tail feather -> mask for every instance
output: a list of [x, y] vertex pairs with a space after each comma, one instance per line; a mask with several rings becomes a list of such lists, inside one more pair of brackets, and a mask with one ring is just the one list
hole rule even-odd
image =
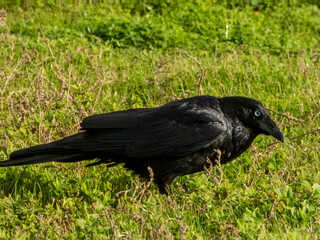
[[23, 165], [27, 165], [40, 163], [51, 162], [53, 161], [58, 162], [72, 162], [84, 160], [83, 157], [84, 154], [80, 153], [81, 154], [70, 154], [66, 155], [56, 154], [45, 154], [16, 158], [10, 158], [9, 160], [3, 161], [0, 162], [0, 167], [16, 166]]
[[10, 156], [11, 159], [23, 157], [30, 156], [37, 154], [42, 154], [47, 153], [51, 151], [56, 151], [60, 148], [61, 150], [61, 147], [58, 147], [54, 142], [46, 144], [30, 147], [25, 149], [21, 149], [11, 153]]
[[69, 146], [71, 143], [76, 145], [79, 141], [82, 145], [85, 140], [84, 134], [80, 133], [75, 135], [65, 138], [61, 140], [49, 143], [28, 148], [19, 150], [14, 152], [10, 154], [10, 159], [5, 161], [0, 161], [0, 167], [14, 166], [35, 164], [55, 161], [56, 162], [73, 162], [85, 160], [89, 160], [95, 158], [91, 152], [90, 157], [87, 152], [80, 149], [72, 148]]

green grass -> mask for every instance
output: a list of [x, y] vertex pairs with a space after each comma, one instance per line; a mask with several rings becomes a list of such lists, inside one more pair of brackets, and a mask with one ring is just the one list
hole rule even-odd
[[[320, 9], [311, 5], [292, 7], [284, 5], [272, 6], [263, 5], [234, 7], [224, 4], [212, 4], [208, 1], [185, 1], [178, 4], [168, 0], [159, 5], [156, 0], [133, 4], [114, 3], [100, 6], [49, 6], [33, 5], [26, 9], [10, 5], [7, 9], [6, 25], [1, 27], [2, 49], [0, 70], [1, 80], [1, 159], [7, 159], [11, 151], [59, 139], [78, 132], [81, 120], [90, 114], [142, 107], [155, 107], [173, 100], [203, 94], [218, 96], [247, 96], [261, 101], [284, 132], [286, 139], [284, 144], [276, 143], [271, 137], [259, 136], [251, 148], [234, 161], [222, 166], [223, 176], [219, 185], [221, 175], [218, 169], [179, 178], [173, 183], [173, 194], [169, 197], [160, 195], [155, 185], [146, 182], [120, 166], [109, 168], [102, 165], [85, 169], [86, 163], [67, 164], [49, 163], [35, 166], [2, 168], [0, 172], [0, 239], [221, 239], [320, 239], [320, 90], [319, 63]], [[37, 24], [48, 38], [47, 43]], [[226, 24], [228, 24], [228, 38], [226, 38]]]

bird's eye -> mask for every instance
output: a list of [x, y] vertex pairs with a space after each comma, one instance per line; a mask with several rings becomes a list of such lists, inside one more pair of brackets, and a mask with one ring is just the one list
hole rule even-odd
[[257, 110], [255, 111], [254, 112], [254, 116], [259, 117], [261, 116], [261, 112]]

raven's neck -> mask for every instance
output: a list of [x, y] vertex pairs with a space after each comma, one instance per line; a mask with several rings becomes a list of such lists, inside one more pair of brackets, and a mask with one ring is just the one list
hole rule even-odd
[[233, 157], [235, 158], [237, 157], [250, 147], [251, 144], [258, 134], [251, 129], [248, 128], [242, 125], [237, 125], [233, 130], [232, 135], [234, 147], [235, 152], [238, 153]]
[[227, 145], [222, 146], [222, 151], [223, 157], [222, 155], [223, 162], [228, 162], [236, 158], [242, 154], [243, 152], [249, 148], [251, 144], [258, 134], [254, 131], [252, 129], [248, 128], [245, 126], [239, 121], [234, 121], [232, 125], [229, 129], [229, 141], [227, 141]]

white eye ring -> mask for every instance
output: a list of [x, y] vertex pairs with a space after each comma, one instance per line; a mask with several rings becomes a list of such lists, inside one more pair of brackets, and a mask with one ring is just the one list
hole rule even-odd
[[260, 111], [256, 110], [254, 113], [254, 114], [256, 117], [260, 117], [261, 115]]

